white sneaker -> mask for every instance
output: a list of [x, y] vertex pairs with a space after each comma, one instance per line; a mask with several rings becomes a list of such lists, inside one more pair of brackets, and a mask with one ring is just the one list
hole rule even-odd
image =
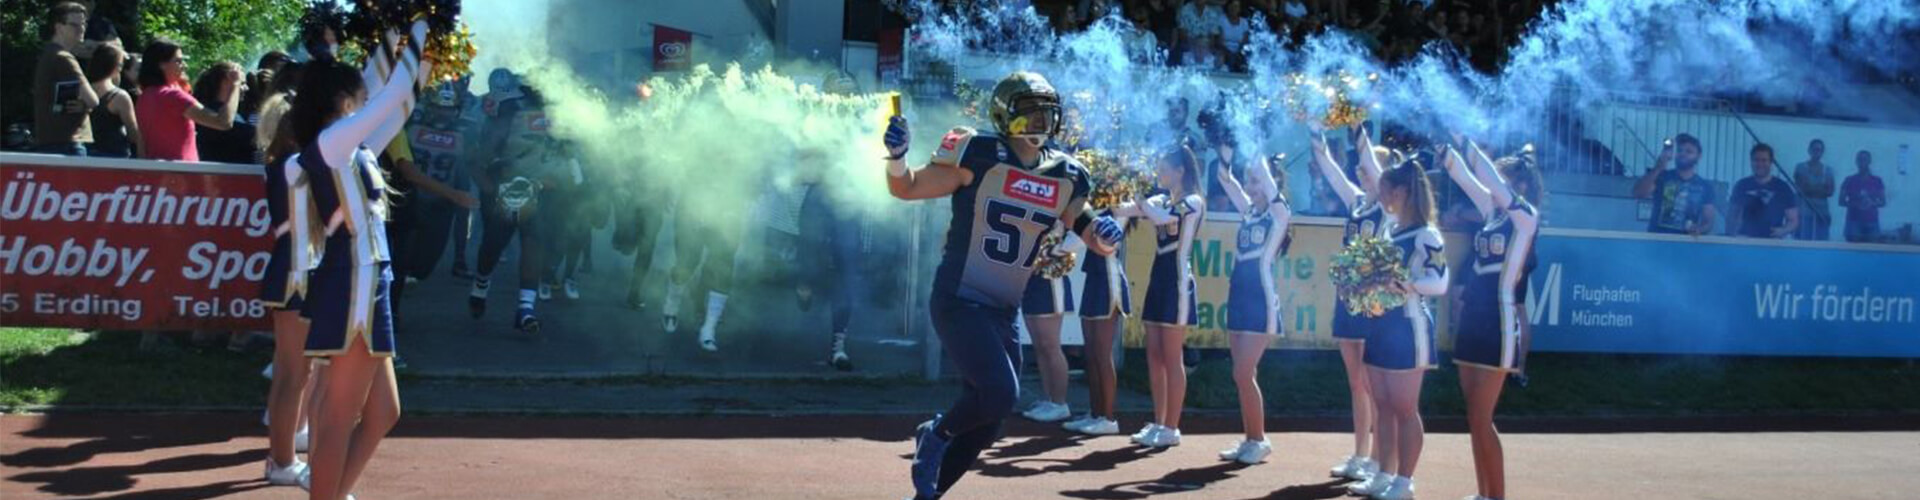
[[294, 445], [296, 453], [301, 453], [308, 452], [310, 448], [310, 435], [308, 426], [304, 426], [298, 430], [294, 437]]
[[1153, 435], [1158, 432], [1161, 427], [1158, 423], [1148, 423], [1139, 431], [1130, 436], [1131, 441], [1144, 446], [1151, 442]]
[[1388, 478], [1386, 474], [1376, 474], [1372, 475], [1366, 480], [1346, 486], [1350, 495], [1365, 497], [1372, 497], [1386, 491], [1391, 484], [1391, 479]]
[[1270, 441], [1264, 439], [1260, 441], [1241, 440], [1232, 447], [1220, 452], [1219, 455], [1222, 460], [1229, 460], [1251, 465], [1261, 463], [1271, 452]]
[[1095, 418], [1089, 413], [1081, 413], [1061, 423], [1063, 429], [1071, 431], [1078, 427], [1086, 424]]
[[1071, 412], [1067, 405], [1044, 400], [1036, 403], [1028, 410], [1022, 414], [1025, 418], [1044, 423], [1058, 422], [1070, 418]]
[[1373, 472], [1377, 470], [1377, 465], [1369, 458], [1355, 455], [1347, 457], [1345, 461], [1330, 470], [1330, 476], [1354, 480], [1364, 480], [1371, 476]]
[[718, 348], [716, 338], [716, 333], [711, 325], [702, 326], [698, 337], [700, 348], [708, 352], [717, 352]]
[[308, 465], [296, 457], [291, 464], [283, 467], [277, 465], [273, 459], [270, 457], [266, 459], [265, 478], [270, 485], [279, 486], [291, 486], [302, 485], [308, 473]]
[[563, 288], [564, 295], [570, 300], [579, 300], [581, 295], [578, 288], [577, 283], [573, 278], [569, 278], [565, 280], [564, 279]]
[[1413, 484], [1412, 480], [1408, 479], [1403, 481], [1398, 481], [1379, 494], [1370, 497], [1375, 500], [1413, 500], [1415, 497]]
[[1162, 426], [1151, 438], [1147, 445], [1156, 448], [1166, 448], [1179, 445], [1181, 441], [1181, 434], [1179, 430]]
[[1103, 418], [1092, 418], [1085, 421], [1079, 425], [1067, 429], [1081, 434], [1097, 436], [1114, 435], [1120, 432], [1117, 422], [1111, 419]]
[[542, 282], [537, 286], [537, 296], [540, 301], [550, 301], [552, 298], [552, 285]]

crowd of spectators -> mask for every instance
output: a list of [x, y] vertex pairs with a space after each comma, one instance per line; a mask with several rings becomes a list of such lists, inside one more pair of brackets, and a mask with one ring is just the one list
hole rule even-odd
[[[1527, 22], [1537, 17], [1551, 0], [1455, 0], [1421, 1], [1397, 0], [1361, 1], [1323, 0], [1018, 0], [1005, 3], [1015, 9], [1030, 6], [1046, 18], [1057, 33], [1083, 31], [1111, 12], [1139, 27], [1155, 46], [1164, 51], [1172, 64], [1233, 71], [1245, 70], [1242, 49], [1262, 26], [1295, 46], [1313, 35], [1331, 31], [1347, 33], [1388, 64], [1408, 60], [1429, 44], [1437, 42], [1455, 51], [1482, 71], [1490, 71], [1505, 61], [1508, 48], [1517, 42]], [[973, 8], [980, 0], [946, 0], [941, 6], [957, 12]]]

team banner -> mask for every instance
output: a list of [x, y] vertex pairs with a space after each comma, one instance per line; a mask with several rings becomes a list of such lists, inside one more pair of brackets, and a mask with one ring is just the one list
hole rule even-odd
[[1920, 248], [1834, 243], [1762, 242], [1709, 237], [1700, 239], [1591, 231], [1553, 231], [1541, 238], [1537, 252], [1539, 264], [1531, 279], [1530, 321], [1535, 325], [1532, 349], [1544, 351], [1691, 354], [1895, 357], [1920, 357], [1920, 324], [1915, 310], [1920, 284]]
[[110, 330], [265, 330], [271, 328], [258, 288], [269, 257], [269, 219], [259, 167], [82, 158], [0, 153], [0, 181], [5, 183], [0, 200], [0, 325], [61, 327]]

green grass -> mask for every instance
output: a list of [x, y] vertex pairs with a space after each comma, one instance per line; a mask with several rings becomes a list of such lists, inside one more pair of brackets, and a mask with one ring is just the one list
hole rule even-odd
[[271, 358], [267, 352], [231, 353], [221, 346], [205, 349], [184, 347], [168, 352], [139, 352], [140, 333], [82, 333], [65, 329], [0, 328], [0, 408], [41, 405], [173, 406], [222, 406], [263, 404], [268, 382], [257, 374]]
[[[1880, 359], [1671, 356], [1536, 353], [1528, 360], [1530, 383], [1525, 389], [1509, 382], [1501, 400], [1502, 415], [1678, 415], [1920, 412], [1920, 366], [1910, 360]], [[1264, 358], [1259, 379], [1270, 408], [1289, 413], [1343, 413], [1350, 410], [1343, 368], [1336, 352], [1274, 352]], [[1238, 406], [1228, 359], [1212, 357], [1200, 363], [1189, 376], [1189, 407], [1228, 410]], [[1442, 368], [1427, 375], [1422, 392], [1422, 408], [1435, 413], [1464, 412], [1457, 368], [1445, 361]], [[1144, 356], [1132, 353], [1121, 382], [1145, 391]]]
[[[1529, 359], [1531, 387], [1509, 384], [1499, 409], [1503, 415], [1568, 415], [1572, 416], [1857, 413], [1920, 413], [1920, 366], [1911, 360], [1818, 358], [1699, 357], [1536, 353]], [[0, 328], [0, 410], [43, 405], [92, 406], [261, 406], [268, 382], [257, 374], [271, 356], [263, 351], [238, 355], [222, 348], [182, 348], [166, 353], [139, 352], [138, 333], [91, 334], [59, 329]], [[1270, 409], [1285, 414], [1345, 414], [1349, 407], [1344, 371], [1336, 352], [1274, 351], [1264, 357], [1259, 378]], [[716, 396], [741, 385], [776, 385], [800, 392], [817, 385], [892, 387], [929, 384], [912, 378], [805, 380], [720, 380], [676, 375], [552, 381], [476, 378], [434, 379], [446, 382], [493, 385], [553, 383], [588, 386], [713, 386]], [[1238, 405], [1227, 358], [1210, 352], [1189, 377], [1189, 407], [1230, 411]], [[1439, 415], [1463, 412], [1456, 367], [1445, 363], [1426, 377], [1422, 408]], [[1129, 388], [1146, 392], [1144, 355], [1131, 350], [1119, 381]], [[402, 374], [403, 385], [418, 378]]]

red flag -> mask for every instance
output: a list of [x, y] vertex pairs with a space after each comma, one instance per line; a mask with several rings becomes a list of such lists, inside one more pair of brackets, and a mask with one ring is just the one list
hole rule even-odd
[[904, 28], [883, 29], [879, 34], [878, 41], [877, 71], [876, 78], [884, 86], [890, 87], [899, 85], [899, 81], [904, 75], [903, 42]]
[[691, 59], [692, 41], [692, 32], [655, 24], [654, 31], [653, 57], [654, 61], [653, 67], [654, 71], [681, 71], [689, 69]]

